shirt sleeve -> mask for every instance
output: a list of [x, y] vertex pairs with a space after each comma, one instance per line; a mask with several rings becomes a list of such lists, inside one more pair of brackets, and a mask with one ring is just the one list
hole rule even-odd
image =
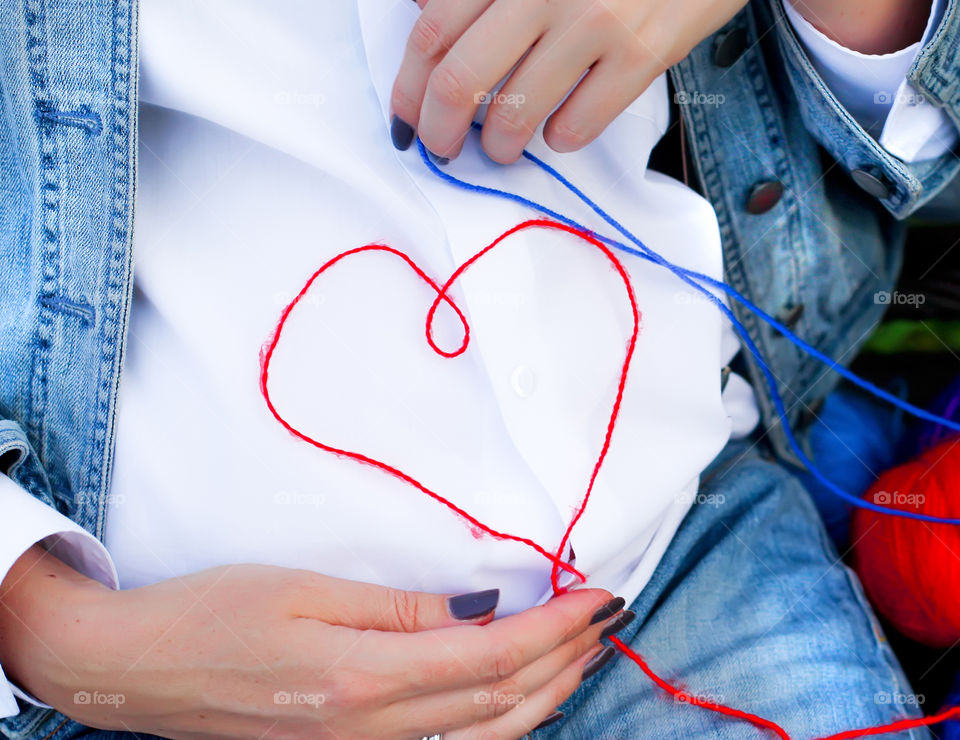
[[844, 47], [820, 32], [793, 7], [791, 0], [784, 0], [785, 12], [799, 39], [824, 82], [857, 122], [891, 154], [908, 163], [938, 157], [949, 151], [958, 140], [958, 129], [946, 113], [932, 104], [907, 79], [907, 73], [923, 47], [927, 43], [942, 19], [945, 6], [944, 0], [933, 0], [929, 19], [921, 40], [899, 51], [880, 55], [868, 55]]
[[[54, 509], [34, 497], [8, 477], [0, 472], [0, 582], [5, 579], [14, 563], [33, 545], [39, 543], [58, 558], [79, 572], [115, 590], [119, 587], [118, 575], [112, 560], [104, 546], [94, 536]], [[49, 707], [7, 681], [0, 665], [0, 718], [19, 714], [15, 696], [40, 707]]]

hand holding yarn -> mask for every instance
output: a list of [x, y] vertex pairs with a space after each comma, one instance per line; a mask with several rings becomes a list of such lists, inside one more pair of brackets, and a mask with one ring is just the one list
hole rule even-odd
[[[456, 157], [479, 104], [490, 102], [482, 144], [490, 158], [505, 164], [516, 160], [540, 124], [549, 116], [544, 131], [545, 141], [558, 152], [576, 151], [591, 142], [666, 69], [684, 58], [694, 46], [723, 25], [745, 5], [747, 0], [676, 0], [668, 4], [658, 0], [565, 0], [561, 2], [531, 2], [527, 0], [418, 0], [422, 11], [412, 32], [393, 88], [394, 142], [400, 149], [410, 145], [415, 128], [428, 148], [438, 157]], [[491, 94], [500, 79], [511, 75], [497, 94]]]

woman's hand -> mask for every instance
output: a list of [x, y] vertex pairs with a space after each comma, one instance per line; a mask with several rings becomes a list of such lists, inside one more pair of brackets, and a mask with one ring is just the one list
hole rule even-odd
[[544, 719], [579, 685], [585, 664], [600, 652], [599, 634], [623, 606], [602, 590], [578, 590], [516, 615], [492, 621], [496, 594], [450, 600], [444, 596], [395, 590], [322, 576], [313, 572], [255, 565], [225, 566], [139, 588], [115, 592], [89, 581], [37, 547], [21, 558], [0, 589], [0, 659], [12, 680], [75, 720], [94, 727], [149, 733], [171, 738], [359, 738], [407, 740], [442, 731], [448, 740], [520, 737]]
[[[402, 150], [411, 144], [414, 128], [434, 156], [452, 158], [458, 154], [478, 105], [486, 99], [498, 81], [520, 62], [497, 96], [492, 97], [482, 133], [483, 148], [492, 159], [505, 164], [516, 160], [540, 123], [549, 116], [543, 134], [548, 145], [559, 153], [578, 150], [593, 140], [666, 69], [684, 58], [693, 47], [732, 18], [747, 0], [443, 0], [418, 0], [422, 11], [410, 36], [392, 94], [393, 142]], [[549, 114], [572, 88], [572, 92], [555, 113]]]

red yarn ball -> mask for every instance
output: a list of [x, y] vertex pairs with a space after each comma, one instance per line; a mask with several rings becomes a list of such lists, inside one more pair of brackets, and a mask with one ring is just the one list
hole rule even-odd
[[[875, 608], [900, 632], [914, 641], [938, 648], [950, 647], [960, 639], [960, 527], [948, 524], [930, 523], [858, 509], [853, 516], [851, 533], [854, 544], [852, 564]], [[887, 507], [942, 517], [960, 518], [960, 443], [950, 440], [926, 451], [912, 461], [884, 473], [863, 497], [867, 501]]]

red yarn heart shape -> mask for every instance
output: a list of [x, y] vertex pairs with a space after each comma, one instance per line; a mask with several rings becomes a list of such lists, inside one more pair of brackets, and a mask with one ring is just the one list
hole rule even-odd
[[[538, 219], [524, 222], [508, 230], [457, 268], [441, 286], [433, 280], [407, 253], [386, 245], [371, 244], [345, 251], [328, 260], [309, 278], [301, 290], [285, 308], [272, 337], [265, 345], [261, 355], [260, 389], [271, 413], [280, 424], [296, 437], [322, 450], [376, 467], [396, 477], [444, 505], [476, 528], [499, 540], [512, 540], [533, 548], [552, 562], [551, 582], [556, 593], [566, 590], [558, 584], [559, 570], [566, 570], [584, 583], [587, 578], [562, 558], [573, 529], [585, 510], [598, 475], [610, 446], [639, 332], [640, 314], [629, 277], [624, 267], [609, 248], [589, 233], [550, 220]], [[600, 250], [610, 262], [623, 282], [631, 308], [633, 325], [619, 379], [616, 396], [612, 406], [601, 447], [593, 468], [585, 494], [565, 531], [556, 552], [552, 553], [531, 539], [493, 529], [440, 494], [432, 490], [404, 471], [360, 452], [342, 449], [315, 439], [288, 422], [274, 405], [270, 396], [268, 380], [271, 360], [281, 339], [286, 321], [317, 279], [341, 260], [363, 252], [378, 251], [391, 254], [402, 259], [421, 280], [432, 288], [437, 294], [426, 316], [425, 329], [427, 342], [433, 351], [446, 358], [453, 358], [465, 353], [470, 341], [470, 326], [462, 311], [448, 294], [450, 287], [475, 263], [514, 234], [532, 228], [552, 229], [569, 233]], [[432, 329], [435, 315], [441, 301], [452, 307], [463, 327], [463, 341], [453, 352], [442, 349], [435, 342]]]

